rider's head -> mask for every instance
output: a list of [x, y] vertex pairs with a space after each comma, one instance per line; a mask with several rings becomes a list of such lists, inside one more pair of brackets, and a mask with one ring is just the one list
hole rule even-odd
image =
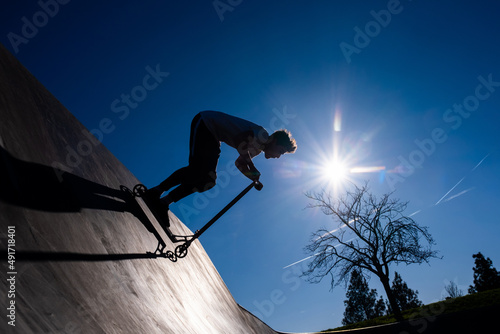
[[292, 138], [291, 133], [287, 130], [283, 129], [274, 132], [269, 138], [264, 150], [266, 159], [273, 158], [278, 158], [282, 155], [286, 153], [293, 153], [296, 151], [297, 147], [295, 139]]

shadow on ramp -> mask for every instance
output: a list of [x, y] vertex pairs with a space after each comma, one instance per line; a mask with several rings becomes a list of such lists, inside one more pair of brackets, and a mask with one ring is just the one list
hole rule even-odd
[[[164, 253], [159, 254], [157, 253], [139, 253], [117, 254], [88, 254], [68, 252], [49, 252], [27, 251], [16, 251], [16, 260], [27, 262], [92, 262], [115, 261], [145, 259], [168, 258], [168, 255]], [[3, 250], [2, 253], [7, 254], [7, 250]]]
[[86, 179], [66, 171], [37, 163], [25, 161], [16, 158], [0, 145], [0, 179], [2, 186], [0, 190], [0, 200], [20, 207], [49, 212], [79, 212], [84, 208], [105, 210], [119, 212], [132, 211], [129, 206], [130, 196], [119, 189], [114, 189]]
[[[147, 217], [134, 199], [130, 190], [123, 185], [116, 189], [94, 182], [57, 168], [18, 159], [13, 156], [4, 148], [0, 145], [0, 190], [0, 200], [21, 207], [48, 212], [81, 212], [82, 208], [119, 212], [128, 212], [134, 215], [159, 242], [155, 253], [160, 252], [165, 248], [165, 244]], [[132, 259], [152, 257], [151, 254], [114, 255], [104, 254], [100, 255], [67, 253], [48, 253], [39, 254], [29, 253], [29, 259], [39, 261], [100, 261]], [[156, 257], [164, 257], [171, 258], [168, 254], [152, 254]]]

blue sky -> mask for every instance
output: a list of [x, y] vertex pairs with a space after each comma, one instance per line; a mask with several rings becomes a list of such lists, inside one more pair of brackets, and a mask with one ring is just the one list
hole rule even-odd
[[[100, 139], [145, 185], [154, 186], [187, 162], [190, 119], [200, 110], [219, 110], [254, 121], [271, 131], [284, 127], [290, 130], [298, 143], [297, 153], [272, 161], [259, 156], [254, 161], [262, 173], [263, 190], [250, 192], [200, 239], [237, 302], [258, 315], [274, 329], [294, 332], [320, 330], [340, 325], [344, 309], [345, 289], [339, 286], [330, 293], [328, 280], [314, 286], [299, 278], [303, 263], [283, 269], [306, 256], [302, 248], [309, 242], [310, 234], [320, 227], [336, 228], [329, 217], [306, 207], [309, 202], [303, 193], [332, 187], [321, 166], [335, 155], [347, 165], [349, 180], [361, 184], [367, 179], [376, 195], [394, 191], [394, 196], [409, 202], [408, 211], [418, 223], [428, 226], [443, 259], [430, 261], [430, 265], [393, 267], [425, 303], [442, 299], [443, 288], [448, 281], [455, 281], [464, 292], [472, 282], [473, 254], [480, 251], [500, 269], [500, 224], [496, 208], [499, 202], [500, 138], [498, 127], [500, 108], [500, 53], [498, 13], [500, 6], [496, 1], [294, 1], [226, 0], [214, 1], [146, 1], [138, 2], [58, 1], [11, 1], [0, 13], [1, 41], [87, 128], [105, 130]], [[189, 197], [172, 206], [172, 211], [193, 230], [199, 228], [249, 183], [245, 178], [234, 173], [232, 165], [238, 154], [224, 145], [219, 165], [220, 185], [210, 194]], [[376, 277], [371, 277], [370, 286], [384, 293]]]

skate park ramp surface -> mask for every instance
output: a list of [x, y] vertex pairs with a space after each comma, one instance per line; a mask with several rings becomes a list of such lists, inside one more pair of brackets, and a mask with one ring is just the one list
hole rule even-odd
[[[154, 252], [159, 239], [150, 214], [144, 213], [123, 186], [131, 188], [139, 182], [105, 147], [4, 48], [0, 46], [0, 194], [1, 249], [4, 255], [1, 273], [1, 296], [2, 318], [0, 322], [0, 333], [245, 333], [277, 333], [236, 303], [200, 243], [196, 240], [190, 247], [187, 256], [175, 262], [148, 252]], [[171, 222], [173, 233], [186, 235], [193, 234], [172, 214]], [[166, 249], [172, 250], [177, 246], [165, 238]]]

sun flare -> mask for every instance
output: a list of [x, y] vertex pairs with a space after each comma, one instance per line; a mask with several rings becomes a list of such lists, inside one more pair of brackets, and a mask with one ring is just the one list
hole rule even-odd
[[343, 180], [347, 179], [349, 173], [349, 169], [346, 164], [341, 161], [336, 160], [330, 161], [324, 164], [322, 172], [324, 176], [329, 182], [338, 183], [342, 182]]

